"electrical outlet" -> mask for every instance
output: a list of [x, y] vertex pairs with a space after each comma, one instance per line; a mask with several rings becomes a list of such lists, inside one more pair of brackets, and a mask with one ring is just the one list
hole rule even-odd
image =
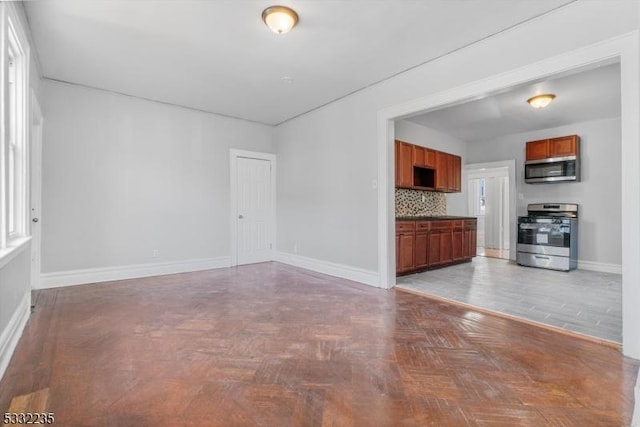
[[426, 197], [423, 193], [421, 196], [421, 198], [423, 203], [426, 202]]
[[154, 249], [152, 252], [152, 257], [155, 258], [159, 257], [159, 251], [158, 249]]
[[294, 243], [293, 249], [294, 253], [297, 253], [298, 251], [298, 247], [297, 242], [295, 245]]

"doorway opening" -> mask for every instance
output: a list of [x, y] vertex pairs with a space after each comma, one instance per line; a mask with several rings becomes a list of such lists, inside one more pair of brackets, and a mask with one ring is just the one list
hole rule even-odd
[[[620, 63], [621, 86], [626, 88], [621, 94], [621, 116], [620, 120], [621, 142], [621, 173], [624, 178], [621, 183], [621, 194], [632, 194], [640, 179], [640, 171], [632, 164], [640, 149], [636, 143], [639, 129], [637, 124], [638, 92], [637, 70], [638, 46], [637, 33], [563, 54], [487, 79], [440, 92], [384, 109], [378, 112], [379, 180], [383, 191], [380, 200], [379, 232], [381, 237], [379, 242], [380, 280], [383, 287], [392, 287], [396, 284], [395, 269], [394, 245], [394, 207], [393, 202], [394, 172], [393, 165], [395, 121], [405, 119], [420, 113], [434, 111], [507, 90], [541, 82], [546, 78], [567, 75], [609, 64]], [[640, 253], [640, 245], [634, 219], [638, 217], [637, 197], [623, 197], [620, 204], [622, 236], [621, 240], [622, 258], [620, 267], [622, 271], [622, 307], [623, 353], [632, 357], [640, 356], [640, 341], [637, 334], [638, 322], [637, 310], [633, 310], [638, 301], [633, 285], [640, 276], [640, 266], [630, 260], [637, 259]], [[512, 233], [510, 248], [513, 259], [515, 246]], [[518, 193], [518, 200], [523, 198]]]
[[509, 196], [510, 181], [508, 167], [498, 167], [496, 168], [482, 168], [470, 170], [467, 174], [468, 202], [469, 215], [477, 217], [477, 255], [503, 259], [509, 259], [510, 243], [510, 218], [511, 214]]

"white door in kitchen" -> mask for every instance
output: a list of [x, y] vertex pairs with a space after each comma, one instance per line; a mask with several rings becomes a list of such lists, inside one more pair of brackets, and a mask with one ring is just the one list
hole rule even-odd
[[275, 222], [275, 185], [274, 170], [275, 156], [269, 154], [244, 152], [237, 150], [232, 150], [232, 252], [231, 261], [232, 265], [240, 265], [270, 261], [272, 257]]

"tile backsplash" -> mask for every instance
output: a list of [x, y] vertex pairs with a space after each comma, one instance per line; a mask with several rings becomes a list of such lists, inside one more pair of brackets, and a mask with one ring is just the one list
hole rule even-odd
[[445, 193], [437, 192], [395, 188], [395, 211], [396, 217], [403, 216], [435, 216], [446, 215], [446, 197]]

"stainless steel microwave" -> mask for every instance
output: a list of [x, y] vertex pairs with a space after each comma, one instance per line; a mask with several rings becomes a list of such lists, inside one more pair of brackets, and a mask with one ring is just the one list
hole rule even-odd
[[544, 183], [568, 181], [580, 181], [579, 168], [579, 159], [575, 156], [567, 156], [563, 157], [549, 158], [537, 160], [530, 160], [525, 163], [525, 183]]

